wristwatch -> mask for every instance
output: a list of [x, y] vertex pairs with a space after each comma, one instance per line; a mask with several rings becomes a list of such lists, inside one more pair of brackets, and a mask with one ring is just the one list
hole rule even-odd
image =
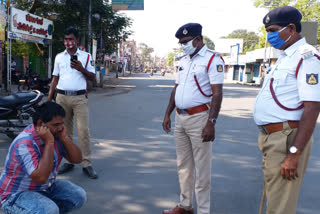
[[301, 151], [295, 146], [291, 146], [289, 149], [289, 153], [294, 154], [300, 155], [301, 153]]
[[212, 118], [207, 120], [209, 120], [209, 121], [213, 123], [213, 125], [215, 125], [217, 120], [217, 118]]

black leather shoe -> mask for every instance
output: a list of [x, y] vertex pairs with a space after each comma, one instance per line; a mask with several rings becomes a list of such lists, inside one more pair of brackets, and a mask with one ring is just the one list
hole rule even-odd
[[89, 178], [93, 179], [97, 179], [98, 177], [97, 173], [95, 171], [92, 166], [87, 166], [89, 167], [84, 167], [83, 169], [83, 173], [87, 175]]
[[58, 172], [59, 176], [61, 174], [63, 174], [70, 171], [74, 168], [74, 164], [66, 163], [65, 163], [60, 167], [59, 168]]

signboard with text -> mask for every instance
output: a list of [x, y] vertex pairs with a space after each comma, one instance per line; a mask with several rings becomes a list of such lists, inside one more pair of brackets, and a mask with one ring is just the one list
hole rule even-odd
[[37, 43], [41, 44], [48, 45], [50, 40], [37, 37], [29, 35], [17, 33], [11, 32], [9, 32], [8, 37], [9, 35], [9, 39], [13, 39], [23, 41]]
[[29, 35], [34, 37], [38, 37], [51, 40], [52, 39], [53, 27], [53, 22], [49, 20], [32, 14], [15, 8], [11, 8], [10, 26], [10, 30], [11, 32], [20, 34]]
[[112, 9], [115, 10], [144, 10], [144, 0], [112, 0]]
[[5, 40], [5, 29], [6, 25], [7, 17], [6, 9], [4, 4], [1, 4], [0, 7], [0, 40], [3, 41]]

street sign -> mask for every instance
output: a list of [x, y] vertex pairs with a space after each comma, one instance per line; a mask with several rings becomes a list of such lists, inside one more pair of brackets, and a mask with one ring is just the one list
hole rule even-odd
[[21, 33], [9, 32], [8, 37], [9, 39], [13, 39], [23, 41], [29, 42], [42, 44], [47, 45], [48, 45], [50, 40], [34, 36], [30, 35], [22, 34]]
[[112, 0], [112, 9], [115, 10], [144, 10], [144, 0]]
[[6, 9], [4, 4], [1, 4], [0, 7], [0, 40], [3, 41], [5, 40], [5, 29], [6, 25], [7, 17]]
[[53, 27], [53, 23], [52, 21], [21, 10], [11, 7], [10, 26], [10, 31], [16, 33], [32, 36], [37, 37], [44, 39], [50, 40], [52, 39]]

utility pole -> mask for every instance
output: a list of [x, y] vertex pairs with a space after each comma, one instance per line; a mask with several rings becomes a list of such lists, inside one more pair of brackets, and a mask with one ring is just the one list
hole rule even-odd
[[7, 7], [7, 18], [8, 16], [7, 24], [8, 28], [7, 29], [7, 42], [8, 40], [7, 47], [7, 79], [7, 92], [11, 93], [11, 65], [12, 47], [11, 45], [12, 41], [9, 37], [10, 21], [10, 7]]
[[119, 60], [119, 46], [120, 46], [118, 42], [117, 46], [116, 55], [116, 78], [118, 78], [118, 74]]

